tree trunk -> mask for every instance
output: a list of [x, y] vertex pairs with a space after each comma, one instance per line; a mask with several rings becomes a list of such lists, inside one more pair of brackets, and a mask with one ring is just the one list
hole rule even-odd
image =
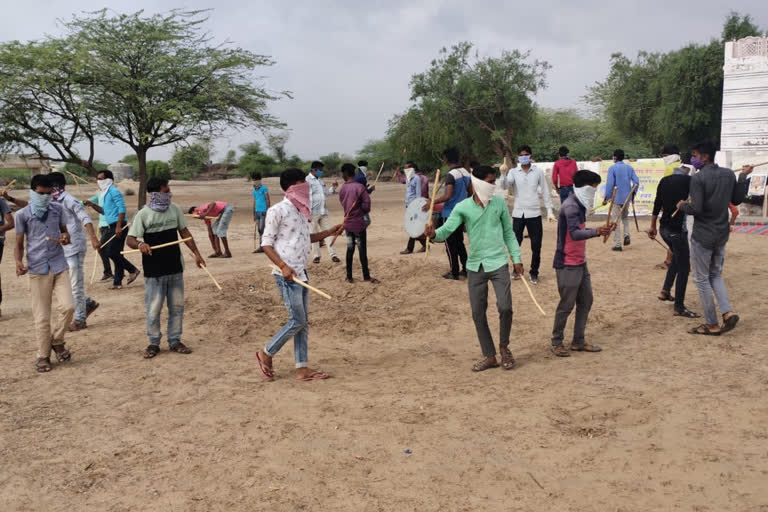
[[138, 171], [139, 177], [138, 206], [139, 211], [145, 204], [146, 200], [147, 170], [147, 150], [143, 148], [136, 149], [139, 167]]

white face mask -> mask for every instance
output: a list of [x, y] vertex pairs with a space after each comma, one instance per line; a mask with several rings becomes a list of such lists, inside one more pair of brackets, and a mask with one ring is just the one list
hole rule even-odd
[[410, 181], [411, 177], [415, 174], [415, 169], [413, 168], [405, 168], [404, 171], [406, 179], [406, 181]]
[[496, 187], [495, 183], [490, 183], [479, 179], [472, 175], [471, 180], [474, 193], [480, 201], [484, 208], [486, 207], [496, 191]]
[[680, 161], [680, 156], [677, 154], [671, 154], [673, 155], [668, 155], [664, 157], [663, 158], [665, 166], [668, 166], [673, 163]]
[[586, 185], [586, 186], [574, 188], [574, 193], [578, 201], [590, 212], [594, 209], [595, 197], [597, 191], [596, 187]]
[[104, 192], [113, 184], [113, 180], [108, 178], [100, 180], [97, 180], [98, 188], [99, 186], [100, 191]]

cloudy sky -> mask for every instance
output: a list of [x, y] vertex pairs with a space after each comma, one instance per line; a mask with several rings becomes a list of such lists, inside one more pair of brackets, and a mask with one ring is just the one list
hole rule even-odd
[[[82, 0], [26, 0], [22, 2], [5, 1], [0, 19], [0, 40], [33, 39], [60, 32], [56, 19], [69, 17], [73, 13], [108, 7], [119, 11], [144, 9], [151, 13], [177, 8], [213, 8], [207, 27], [214, 38], [275, 58], [277, 65], [264, 70], [269, 89], [293, 91], [294, 99], [273, 103], [271, 110], [292, 129], [287, 151], [308, 159], [334, 151], [353, 154], [369, 139], [382, 137], [391, 116], [408, 108], [410, 76], [425, 69], [441, 47], [460, 41], [471, 40], [482, 54], [496, 55], [503, 49], [531, 49], [535, 57], [550, 62], [549, 87], [536, 98], [541, 106], [579, 108], [587, 86], [606, 76], [611, 53], [619, 51], [634, 56], [638, 50], [663, 51], [694, 42], [705, 42], [720, 35], [723, 19], [730, 10], [751, 14], [760, 27], [768, 30], [768, 0], [668, 0], [618, 1], [584, 0], [579, 2], [542, 0], [533, 2], [466, 0], [381, 1], [325, 0], [316, 1], [136, 0], [125, 2]], [[217, 143], [217, 157], [258, 135], [247, 133], [222, 133]], [[130, 151], [125, 146], [100, 145], [97, 157], [110, 163]], [[157, 149], [149, 158], [167, 158], [169, 152]]]

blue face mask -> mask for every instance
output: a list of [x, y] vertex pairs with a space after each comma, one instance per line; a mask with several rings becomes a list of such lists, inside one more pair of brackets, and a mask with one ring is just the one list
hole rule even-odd
[[39, 219], [42, 219], [47, 213], [51, 198], [50, 194], [40, 194], [30, 189], [30, 200], [29, 202], [34, 215]]
[[529, 155], [520, 155], [518, 158], [520, 165], [529, 165], [531, 162], [531, 156]]
[[316, 172], [316, 176], [317, 178], [321, 178], [323, 175], [323, 171], [321, 170], [317, 170]]

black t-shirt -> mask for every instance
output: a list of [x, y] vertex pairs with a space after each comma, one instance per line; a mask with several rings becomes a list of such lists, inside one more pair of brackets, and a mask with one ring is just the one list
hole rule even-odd
[[[152, 250], [152, 256], [142, 255], [142, 264], [145, 277], [159, 277], [183, 272], [183, 267], [180, 246], [178, 243], [177, 245]], [[178, 230], [175, 228], [150, 233], [145, 231], [143, 238], [145, 242], [152, 246], [173, 242], [178, 240]]]
[[690, 188], [691, 176], [683, 174], [674, 174], [661, 179], [657, 188], [657, 194], [654, 202], [653, 215], [658, 217], [659, 211], [663, 210], [663, 214], [660, 220], [660, 225], [674, 231], [683, 231], [685, 215], [679, 212], [673, 218], [672, 215], [676, 209], [679, 201], [688, 199]]

